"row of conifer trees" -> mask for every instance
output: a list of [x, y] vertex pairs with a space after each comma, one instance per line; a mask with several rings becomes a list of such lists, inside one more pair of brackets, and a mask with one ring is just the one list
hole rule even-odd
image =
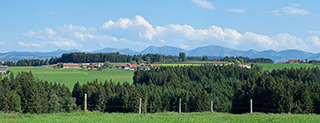
[[214, 111], [220, 112], [243, 113], [249, 112], [249, 100], [253, 99], [253, 107], [254, 111], [280, 113], [286, 112], [297, 113], [320, 113], [320, 72], [319, 68], [306, 68], [275, 70], [266, 73], [262, 73], [253, 69], [241, 68], [237, 66], [218, 66], [206, 65], [204, 66], [185, 66], [153, 68], [149, 71], [139, 70], [135, 71], [132, 85], [126, 82], [122, 83], [113, 82], [112, 80], [103, 82], [96, 80], [81, 85], [78, 81], [74, 86], [72, 92], [66, 87], [57, 83], [51, 83], [34, 78], [31, 72], [24, 72], [18, 73], [15, 77], [11, 73], [9, 77], [5, 76], [1, 81], [0, 86], [0, 110], [5, 112], [10, 111], [29, 113], [69, 112], [74, 110], [83, 108], [84, 104], [84, 94], [88, 94], [88, 110], [98, 110], [104, 112], [137, 112], [139, 106], [140, 98], [142, 98], [142, 112], [152, 112], [178, 111], [180, 97], [182, 100], [182, 112], [210, 111], [210, 102], [213, 101]]

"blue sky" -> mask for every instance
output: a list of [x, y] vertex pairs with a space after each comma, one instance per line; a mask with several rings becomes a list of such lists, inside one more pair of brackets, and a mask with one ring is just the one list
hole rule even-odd
[[163, 0], [159, 1], [141, 0], [136, 1], [128, 0], [106, 0], [100, 1], [96, 0], [90, 1], [69, 0], [65, 1], [38, 1], [34, 0], [26, 1], [8, 1], [0, 0], [0, 52], [17, 51], [40, 51], [44, 52], [53, 51], [59, 49], [76, 49], [84, 51], [89, 51], [101, 49], [106, 47], [119, 48], [129, 48], [138, 51], [140, 51], [151, 45], [158, 46], [173, 46], [188, 50], [201, 46], [216, 45], [239, 50], [247, 50], [252, 49], [260, 51], [265, 50], [272, 50], [279, 51], [289, 49], [296, 49], [316, 53], [320, 52], [320, 23], [319, 15], [320, 11], [320, 1], [314, 0], [305, 1], [297, 0], [206, 0]]

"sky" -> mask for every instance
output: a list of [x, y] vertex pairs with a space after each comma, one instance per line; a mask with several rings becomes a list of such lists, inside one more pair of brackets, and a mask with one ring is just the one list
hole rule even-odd
[[48, 52], [60, 49], [68, 50], [75, 49], [83, 51], [88, 51], [99, 50], [107, 47], [120, 49], [129, 48], [140, 52], [149, 46], [172, 46], [184, 49], [189, 50], [204, 46], [213, 45], [222, 46], [227, 48], [247, 51], [251, 49], [259, 51], [268, 50], [280, 51], [290, 49], [295, 49], [315, 53], [320, 53], [320, 42], [319, 38], [320, 34], [320, 11], [320, 0], [310, 0], [306, 1], [298, 0], [134, 0], [93, 0], [89, 1], [71, 0], [57, 0], [53, 1], [45, 0], [30, 0], [26, 1], [16, 0], [0, 0], [0, 53], [11, 51], [32, 51]]

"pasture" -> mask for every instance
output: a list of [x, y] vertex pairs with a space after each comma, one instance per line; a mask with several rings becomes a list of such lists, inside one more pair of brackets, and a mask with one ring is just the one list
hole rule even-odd
[[[84, 69], [85, 70], [79, 69], [59, 69], [45, 68], [23, 67], [9, 67], [9, 71], [10, 70], [15, 74], [22, 71], [32, 71], [32, 72], [36, 78], [37, 77], [42, 80], [46, 80], [49, 82], [59, 82], [62, 84], [64, 84], [72, 90], [73, 88], [74, 83], [78, 82], [81, 83], [85, 83], [88, 81], [92, 81], [96, 79], [98, 79], [100, 83], [101, 82], [112, 79], [113, 82], [121, 82], [119, 83], [127, 82], [131, 83], [134, 81], [132, 80], [134, 71], [126, 70], [109, 69], [105, 69], [101, 71]], [[299, 67], [308, 68], [320, 67], [320, 65], [308, 64], [280, 64], [262, 63], [258, 64], [263, 66], [263, 70], [267, 70], [268, 69], [270, 71], [274, 69], [278, 69], [289, 68], [293, 67], [294, 68], [301, 68]], [[196, 66], [200, 66], [208, 62], [194, 62], [190, 61], [192, 62], [172, 63], [173, 64], [167, 63], [163, 63], [165, 64], [158, 63], [156, 64], [160, 64], [163, 66], [189, 66], [191, 65]]]
[[22, 114], [16, 113], [10, 114], [0, 113], [0, 122], [25, 122], [40, 123], [44, 122], [48, 123], [67, 122], [90, 122], [94, 123], [99, 122], [117, 122], [121, 123], [128, 122], [151, 123], [176, 122], [187, 123], [202, 122], [206, 122], [210, 123], [215, 122], [219, 123], [224, 122], [241, 122], [245, 123], [256, 122], [262, 123], [277, 122], [285, 123], [316, 122], [320, 122], [320, 115], [310, 114], [266, 114], [262, 113], [244, 114], [215, 113], [207, 112], [203, 112], [185, 113], [179, 114], [174, 112], [160, 113], [148, 114], [126, 113], [112, 113], [90, 112], [75, 112], [71, 113], [64, 113], [42, 114]]
[[320, 69], [320, 65], [310, 64], [281, 64], [265, 63], [260, 63], [258, 64], [263, 66], [263, 69], [264, 71], [268, 69], [270, 71], [274, 69], [282, 69], [286, 68], [290, 69], [291, 67], [296, 68], [302, 68], [300, 67], [305, 68], [312, 68], [319, 67]]
[[127, 82], [132, 83], [133, 81], [132, 79], [134, 71], [125, 70], [109, 69], [105, 69], [101, 71], [84, 69], [85, 70], [79, 69], [61, 69], [43, 68], [23, 67], [9, 67], [8, 69], [12, 71], [15, 74], [22, 71], [32, 71], [33, 75], [38, 78], [42, 80], [45, 80], [49, 82], [60, 82], [61, 84], [65, 84], [71, 90], [72, 90], [74, 85], [77, 81], [80, 83], [85, 83], [88, 81], [92, 81], [96, 79], [98, 79], [100, 83], [101, 82], [112, 79], [113, 82], [118, 82], [122, 83], [123, 82]]

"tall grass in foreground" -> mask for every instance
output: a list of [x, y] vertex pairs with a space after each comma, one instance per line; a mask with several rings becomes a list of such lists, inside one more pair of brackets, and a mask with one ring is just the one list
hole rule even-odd
[[43, 114], [30, 114], [8, 113], [9, 114], [4, 113], [0, 113], [0, 122], [30, 122], [35, 123], [39, 122], [43, 123], [44, 122], [48, 123], [67, 122], [88, 122], [92, 123], [101, 122], [131, 122], [148, 123], [153, 122], [151, 123], [160, 122], [190, 122], [194, 123], [195, 122], [239, 122], [279, 122], [283, 123], [285, 122], [289, 123], [296, 122], [320, 122], [320, 115], [310, 114], [293, 114], [295, 115], [287, 114], [266, 114], [262, 113], [244, 114], [215, 113], [207, 112], [185, 113], [179, 114], [174, 112], [160, 113], [148, 114], [126, 113], [112, 113], [90, 112], [75, 112], [71, 113], [65, 113]]

